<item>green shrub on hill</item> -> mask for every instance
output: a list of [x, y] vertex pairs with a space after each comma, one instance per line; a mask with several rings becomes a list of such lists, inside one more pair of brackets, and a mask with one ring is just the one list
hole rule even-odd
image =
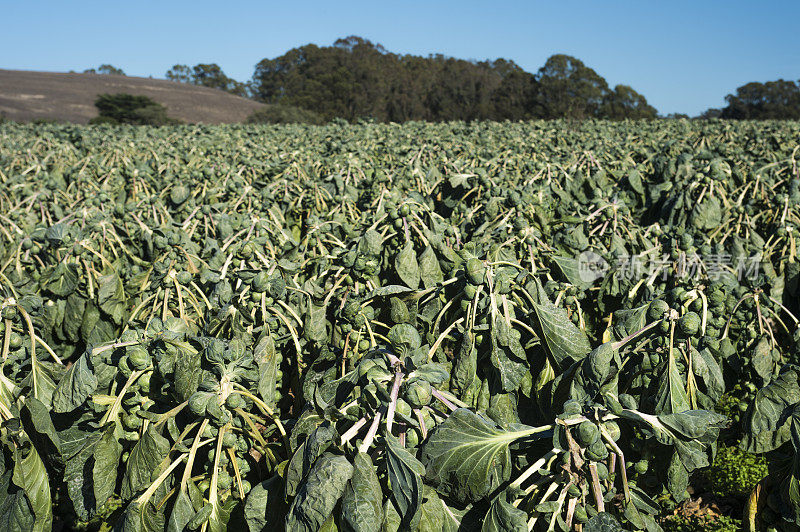
[[95, 102], [99, 112], [99, 116], [91, 120], [90, 124], [115, 124], [152, 125], [157, 126], [175, 124], [179, 122], [167, 116], [167, 109], [162, 105], [146, 96], [142, 96], [120, 93], [118, 94], [100, 94]]

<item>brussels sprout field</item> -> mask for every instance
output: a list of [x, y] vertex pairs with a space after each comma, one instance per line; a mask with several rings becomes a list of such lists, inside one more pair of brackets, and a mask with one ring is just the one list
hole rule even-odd
[[800, 124], [789, 122], [555, 122], [397, 125], [101, 127], [0, 125], [0, 448], [0, 526], [8, 530], [222, 531], [659, 530], [664, 515], [693, 496], [720, 443], [767, 457], [770, 472], [742, 505], [744, 527], [797, 531], [800, 521], [800, 300], [797, 229], [800, 225]]

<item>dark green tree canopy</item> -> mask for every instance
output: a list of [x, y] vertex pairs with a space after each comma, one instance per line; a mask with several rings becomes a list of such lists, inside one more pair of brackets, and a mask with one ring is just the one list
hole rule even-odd
[[125, 72], [121, 69], [109, 64], [102, 64], [96, 69], [93, 68], [84, 70], [84, 73], [98, 74], [109, 75], [117, 75], [126, 76]]
[[647, 103], [645, 97], [637, 92], [629, 86], [625, 85], [616, 85], [613, 90], [606, 93], [601, 104], [600, 113], [603, 116], [610, 119], [641, 119], [654, 118], [657, 113], [656, 109]]
[[166, 73], [166, 78], [172, 81], [184, 83], [193, 83], [193, 75], [191, 67], [183, 64], [177, 64], [172, 66]]
[[351, 120], [368, 117], [381, 121], [513, 120], [566, 117], [583, 118], [654, 118], [656, 113], [643, 96], [626, 86], [612, 90], [601, 76], [574, 57], [559, 55], [552, 56], [536, 75], [527, 72], [510, 60], [478, 61], [456, 59], [438, 54], [424, 57], [391, 53], [381, 46], [360, 37], [349, 36], [326, 48], [311, 44], [292, 49], [280, 57], [259, 61], [252, 81], [253, 97], [268, 103], [290, 105], [311, 110], [328, 119], [339, 117]]
[[209, 63], [207, 64], [198, 64], [192, 67], [182, 64], [173, 65], [166, 73], [166, 78], [173, 81], [203, 86], [225, 91], [241, 96], [248, 96], [248, 85], [228, 77], [223, 71], [219, 65], [215, 63]]
[[586, 118], [598, 116], [603, 100], [608, 92], [608, 84], [600, 75], [577, 59], [567, 55], [559, 54], [550, 57], [537, 73], [539, 88], [536, 100], [539, 109], [537, 115], [543, 118], [558, 118], [562, 117], [579, 118]]
[[779, 79], [779, 80], [762, 83], [758, 82], [751, 82], [737, 88], [735, 94], [730, 94], [725, 98], [728, 105], [719, 112], [720, 118], [741, 119], [800, 119], [800, 81], [796, 82]]

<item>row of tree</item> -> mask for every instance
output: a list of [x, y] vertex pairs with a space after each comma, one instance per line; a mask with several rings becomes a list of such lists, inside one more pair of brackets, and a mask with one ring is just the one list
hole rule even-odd
[[166, 72], [166, 78], [173, 81], [192, 84], [221, 90], [245, 97], [251, 96], [248, 84], [240, 82], [228, 77], [216, 63], [202, 63], [192, 67], [182, 64], [176, 64]]
[[746, 119], [785, 119], [800, 120], [800, 79], [796, 82], [779, 79], [780, 80], [762, 83], [758, 82], [751, 82], [737, 88], [735, 94], [726, 95], [727, 106], [720, 109], [710, 109], [704, 113], [703, 118]]
[[[228, 77], [218, 64], [174, 65], [166, 74], [167, 79], [213, 88], [292, 109], [291, 116], [299, 116], [309, 110], [318, 120], [371, 118], [378, 121], [517, 120], [561, 118], [648, 119], [657, 118], [657, 110], [648, 103], [645, 97], [626, 84], [610, 87], [604, 78], [577, 58], [561, 54], [551, 56], [536, 73], [527, 72], [510, 60], [471, 61], [436, 55], [426, 57], [396, 54], [360, 37], [350, 36], [325, 47], [310, 44], [293, 49], [274, 59], [264, 59], [257, 64], [251, 81], [244, 83]], [[800, 119], [800, 82], [779, 80], [765, 83], [747, 83], [726, 97], [727, 107], [709, 110], [699, 118], [752, 119]], [[85, 72], [124, 75], [122, 70], [110, 64]], [[669, 115], [678, 119], [687, 115]]]
[[340, 117], [350, 120], [367, 117], [382, 121], [433, 120], [518, 120], [538, 118], [656, 118], [657, 112], [644, 97], [628, 86], [619, 85], [611, 89], [605, 79], [576, 58], [565, 55], [553, 55], [536, 74], [526, 72], [512, 61], [502, 59], [478, 62], [433, 55], [426, 57], [394, 54], [360, 36], [337, 40], [331, 47], [321, 47], [311, 44], [296, 48], [277, 58], [261, 60], [256, 67], [251, 86], [253, 97], [268, 103], [291, 105], [311, 110], [327, 118]]

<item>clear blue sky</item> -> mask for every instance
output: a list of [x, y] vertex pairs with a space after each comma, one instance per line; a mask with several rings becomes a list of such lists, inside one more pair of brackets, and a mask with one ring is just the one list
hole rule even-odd
[[684, 112], [695, 115], [709, 107], [724, 106], [724, 96], [746, 82], [779, 79], [800, 79], [800, 1], [684, 0], [657, 2], [652, 0], [446, 1], [363, 2], [359, 1], [237, 1], [221, 2], [172, 0], [127, 2], [109, 1], [0, 0], [0, 68], [56, 71], [79, 70], [110, 62], [130, 75], [161, 77], [175, 63], [217, 62], [230, 77], [248, 80], [259, 59], [279, 56], [290, 48], [309, 43], [328, 45], [340, 36], [359, 35], [384, 45], [389, 51], [422, 55], [437, 53], [468, 59], [510, 58], [528, 71], [536, 71], [554, 52], [575, 55], [613, 84], [626, 83], [645, 95], [661, 113]]

